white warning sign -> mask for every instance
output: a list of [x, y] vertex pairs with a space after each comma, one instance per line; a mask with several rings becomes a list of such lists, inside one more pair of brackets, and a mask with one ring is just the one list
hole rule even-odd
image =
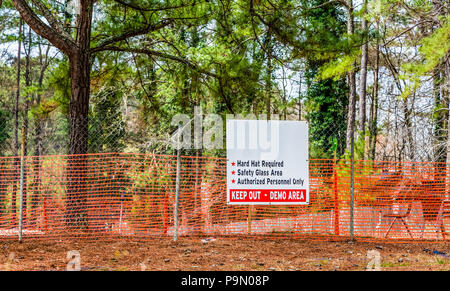
[[309, 174], [308, 151], [308, 123], [303, 121], [253, 120], [227, 120], [227, 204], [250, 205], [303, 205], [309, 203]]

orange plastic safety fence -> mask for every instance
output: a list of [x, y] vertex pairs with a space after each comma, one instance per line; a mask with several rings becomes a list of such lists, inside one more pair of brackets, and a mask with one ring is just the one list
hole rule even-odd
[[[56, 156], [28, 157], [24, 159], [23, 239], [58, 239], [77, 238], [102, 240], [111, 239], [136, 239], [171, 238], [174, 233], [174, 219], [176, 164], [176, 156], [112, 153], [77, 156]], [[195, 157], [181, 157], [181, 187], [179, 205], [179, 236], [226, 236], [232, 238], [251, 236], [267, 238], [307, 238], [333, 240], [350, 238], [350, 160], [310, 160], [310, 204], [305, 206], [246, 206], [226, 205], [226, 160], [219, 158]], [[449, 227], [449, 171], [445, 164], [429, 163], [404, 163], [356, 161], [354, 180], [354, 235], [358, 240], [399, 242], [436, 240], [445, 241]], [[20, 158], [2, 157], [0, 161], [0, 239], [17, 239], [18, 233], [20, 178]]]

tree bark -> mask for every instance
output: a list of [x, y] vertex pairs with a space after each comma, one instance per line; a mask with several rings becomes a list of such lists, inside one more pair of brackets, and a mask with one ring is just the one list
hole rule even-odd
[[366, 112], [366, 92], [367, 74], [368, 52], [368, 39], [367, 35], [368, 31], [368, 23], [365, 17], [367, 6], [367, 0], [364, 0], [364, 11], [362, 23], [362, 27], [361, 28], [364, 34], [363, 42], [362, 46], [361, 65], [360, 79], [359, 110], [359, 133], [360, 139], [365, 139], [365, 134]]
[[379, 48], [380, 50], [379, 42], [379, 38], [377, 38], [376, 46], [376, 50], [375, 65], [373, 75], [374, 73], [374, 79], [372, 95], [371, 114], [371, 120], [369, 124], [370, 130], [369, 149], [370, 159], [375, 160], [377, 136], [378, 109], [378, 105], [379, 71], [379, 67], [380, 55]]
[[[356, 74], [353, 68], [348, 74], [349, 96], [349, 102], [347, 124], [347, 128], [346, 145], [348, 150], [350, 150], [352, 141], [354, 138], [355, 123], [356, 107]], [[347, 31], [348, 35], [352, 35], [354, 32], [354, 27], [353, 4], [353, 0], [347, 0]]]
[[[50, 12], [44, 16], [48, 16], [49, 26], [37, 15], [34, 12], [25, 0], [11, 0], [13, 4], [23, 19], [36, 33], [50, 41], [53, 45], [67, 55], [70, 54], [71, 49], [77, 45], [71, 40], [69, 35], [65, 33], [60, 29], [57, 28], [58, 24], [52, 16]], [[90, 2], [85, 0], [80, 0], [81, 3]], [[45, 8], [45, 4], [41, 6]]]
[[[27, 207], [27, 189], [28, 191], [27, 182], [28, 170], [27, 161], [26, 157], [28, 156], [28, 134], [29, 124], [28, 113], [30, 106], [30, 101], [31, 97], [28, 93], [25, 97], [25, 106], [23, 114], [24, 132], [24, 140], [23, 138], [24, 146], [24, 173], [23, 196], [23, 200], [24, 218], [28, 217], [26, 213]], [[25, 50], [25, 41], [24, 44], [24, 48], [26, 56], [25, 63], [25, 75], [24, 73], [25, 81], [25, 86], [29, 88], [32, 84], [31, 69], [31, 64], [30, 57], [31, 59], [32, 38], [32, 34], [31, 29], [29, 26], [27, 36], [26, 41], [27, 39], [27, 46]]]
[[433, 84], [434, 106], [433, 119], [434, 125], [433, 129], [434, 141], [434, 162], [445, 162], [446, 158], [445, 149], [445, 136], [446, 112], [443, 110], [446, 108], [445, 99], [441, 94], [442, 90], [441, 84], [442, 80], [441, 71], [438, 67], [433, 72]]
[[78, 27], [76, 40], [78, 47], [74, 49], [69, 57], [69, 65], [71, 80], [71, 97], [69, 107], [69, 152], [67, 183], [66, 222], [70, 228], [86, 229], [88, 220], [86, 207], [87, 191], [86, 175], [87, 167], [87, 159], [85, 155], [88, 151], [88, 120], [90, 89], [90, 55], [89, 51], [92, 13], [92, 3], [81, 7], [82, 11], [78, 21]]
[[70, 102], [69, 131], [69, 145], [67, 171], [67, 176], [66, 219], [67, 225], [72, 228], [87, 228], [87, 222], [86, 199], [87, 196], [86, 189], [86, 172], [87, 162], [86, 155], [88, 148], [88, 117], [90, 72], [89, 54], [79, 51], [69, 59], [71, 80], [72, 80], [72, 85], [71, 89], [72, 95]]
[[270, 120], [271, 116], [271, 110], [272, 88], [272, 75], [273, 71], [272, 58], [272, 39], [270, 29], [269, 30], [266, 35], [265, 46], [267, 63], [266, 70], [265, 90], [266, 92], [266, 109], [267, 119]]
[[[34, 174], [32, 188], [33, 186], [33, 195], [31, 199], [31, 209], [34, 211], [38, 206], [41, 196], [43, 195], [41, 187], [42, 182], [41, 179], [41, 157], [44, 153], [42, 143], [42, 118], [39, 113], [34, 115], [34, 141], [35, 145], [34, 150], [33, 166]], [[39, 58], [40, 72], [38, 80], [38, 88], [41, 89], [43, 84], [44, 75], [46, 70], [48, 66], [48, 57], [50, 49], [50, 45], [48, 45], [44, 56], [42, 53], [42, 49], [39, 41], [38, 43], [39, 53]], [[35, 101], [34, 99], [34, 104], [39, 107], [41, 103], [41, 93], [37, 93]]]
[[21, 61], [21, 48], [22, 42], [21, 42], [23, 22], [22, 18], [20, 18], [19, 25], [19, 34], [17, 58], [16, 86], [17, 86], [15, 99], [14, 118], [14, 151], [13, 156], [14, 154], [13, 171], [13, 187], [11, 205], [11, 210], [13, 218], [13, 224], [15, 224], [16, 205], [16, 201], [17, 183], [19, 175], [19, 160], [18, 156], [19, 144], [18, 136], [19, 120], [19, 110], [20, 88]]
[[90, 95], [89, 88], [90, 79], [89, 75], [90, 71], [89, 55], [85, 53], [79, 52], [76, 55], [69, 59], [71, 82], [72, 80], [71, 89], [72, 96], [70, 100], [69, 109], [70, 130], [69, 137], [69, 147], [68, 154], [73, 155], [86, 154], [88, 149], [88, 131], [87, 133], [88, 125], [88, 119], [89, 99]]
[[[87, 227], [87, 212], [85, 204], [87, 194], [85, 173], [87, 160], [83, 155], [87, 153], [88, 147], [88, 118], [90, 78], [90, 57], [96, 52], [104, 50], [120, 50], [114, 47], [114, 44], [137, 36], [144, 35], [152, 31], [157, 31], [175, 22], [172, 18], [163, 20], [151, 25], [146, 21], [135, 26], [131, 26], [116, 34], [100, 38], [97, 48], [90, 48], [92, 17], [94, 6], [94, 0], [77, 0], [79, 7], [76, 18], [75, 39], [60, 20], [55, 17], [43, 1], [33, 0], [33, 10], [28, 4], [27, 0], [11, 0], [16, 9], [29, 26], [39, 35], [46, 39], [68, 57], [70, 70], [71, 84], [71, 97], [69, 107], [69, 143], [68, 154], [71, 155], [68, 160], [67, 167], [66, 222], [69, 227], [82, 228]], [[176, 60], [191, 67], [196, 67], [184, 59], [151, 50], [145, 50], [162, 57]], [[233, 112], [228, 99], [222, 87], [218, 87], [220, 94], [226, 99], [228, 108]], [[35, 13], [34, 9], [39, 10], [39, 15]], [[154, 10], [166, 10], [162, 7]]]
[[43, 21], [31, 8], [25, 0], [11, 0], [22, 17], [35, 32], [49, 41], [68, 57], [71, 77], [71, 92], [69, 120], [69, 145], [68, 154], [73, 156], [68, 157], [67, 170], [66, 215], [66, 223], [69, 228], [83, 229], [87, 228], [86, 190], [86, 157], [88, 141], [88, 116], [90, 81], [90, 43], [93, 6], [93, 0], [80, 0], [78, 4], [80, 5], [79, 14], [77, 18], [76, 39], [72, 38], [41, 2], [36, 2], [48, 24]]
[[[406, 97], [403, 101], [403, 111], [405, 120], [404, 123], [405, 126], [407, 131], [407, 139], [408, 139], [407, 143], [409, 146], [409, 160], [414, 162], [415, 158], [415, 152], [414, 141], [413, 137], [412, 128], [411, 114], [412, 109], [409, 108], [408, 104], [408, 100]], [[414, 104], [414, 102], [411, 103]]]
[[302, 105], [301, 101], [302, 97], [302, 78], [303, 76], [301, 71], [299, 74], [299, 83], [298, 100], [298, 120], [301, 121], [302, 119]]

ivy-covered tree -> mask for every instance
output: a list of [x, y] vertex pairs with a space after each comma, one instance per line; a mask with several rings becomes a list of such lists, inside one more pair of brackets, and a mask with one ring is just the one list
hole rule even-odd
[[[306, 111], [306, 117], [310, 125], [310, 149], [312, 158], [333, 158], [335, 148], [338, 157], [342, 155], [346, 148], [347, 113], [348, 109], [348, 87], [344, 77], [326, 78], [319, 78], [319, 70], [328, 60], [327, 58], [323, 59], [315, 55], [311, 55], [307, 58], [305, 75], [307, 86], [307, 90], [305, 98]], [[309, 40], [313, 43], [322, 43], [326, 44], [337, 43], [341, 40], [345, 32], [345, 18], [338, 6], [329, 4], [321, 7], [309, 10], [306, 16], [305, 23], [311, 28], [306, 32], [307, 41]], [[327, 1], [318, 0], [311, 3], [312, 6], [318, 6], [323, 5]]]
[[305, 102], [306, 118], [309, 122], [310, 140], [310, 156], [313, 158], [323, 158], [328, 159], [334, 157], [334, 150], [336, 146], [336, 153], [338, 157], [344, 154], [346, 147], [345, 138], [347, 125], [346, 121], [348, 104], [348, 99], [347, 95], [348, 89], [346, 82], [342, 79], [336, 80], [329, 79], [321, 80], [316, 80], [319, 64], [309, 61], [305, 76], [307, 80], [308, 89], [304, 98]]

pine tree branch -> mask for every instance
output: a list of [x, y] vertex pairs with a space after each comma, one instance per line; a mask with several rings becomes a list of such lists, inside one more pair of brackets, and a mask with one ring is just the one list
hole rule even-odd
[[215, 74], [202, 69], [192, 62], [181, 57], [175, 56], [167, 53], [161, 52], [154, 50], [142, 48], [128, 48], [113, 46], [108, 46], [104, 48], [104, 50], [120, 52], [126, 52], [158, 57], [160, 58], [172, 60], [181, 63], [194, 70], [205, 75], [216, 78], [219, 78], [219, 76]]
[[56, 47], [64, 53], [69, 55], [75, 44], [71, 39], [67, 39], [62, 35], [54, 28], [44, 23], [38, 16], [31, 8], [28, 4], [26, 0], [11, 0], [13, 4], [21, 16], [32, 29], [39, 35], [46, 39]]
[[54, 29], [64, 37], [67, 39], [71, 39], [71, 37], [65, 30], [64, 32], [64, 27], [62, 23], [55, 17], [52, 14], [46, 6], [39, 0], [31, 0], [31, 1], [48, 22], [53, 29]]
[[[179, 5], [162, 7], [147, 7], [141, 6], [133, 2], [124, 0], [113, 0], [116, 2], [126, 7], [128, 7], [138, 11], [147, 12], [154, 12], [167, 10], [171, 10], [192, 6], [199, 4], [195, 0], [191, 3], [187, 3]], [[199, 3], [205, 2], [209, 2], [209, 0], [205, 0], [200, 2]]]
[[147, 34], [147, 33], [161, 29], [171, 24], [174, 20], [169, 19], [167, 20], [163, 20], [153, 25], [148, 25], [138, 29], [130, 30], [126, 31], [119, 35], [115, 36], [106, 37], [106, 38], [100, 41], [98, 45], [91, 49], [91, 52], [98, 52], [104, 50], [109, 46], [115, 43], [126, 40], [129, 38], [141, 35]]

